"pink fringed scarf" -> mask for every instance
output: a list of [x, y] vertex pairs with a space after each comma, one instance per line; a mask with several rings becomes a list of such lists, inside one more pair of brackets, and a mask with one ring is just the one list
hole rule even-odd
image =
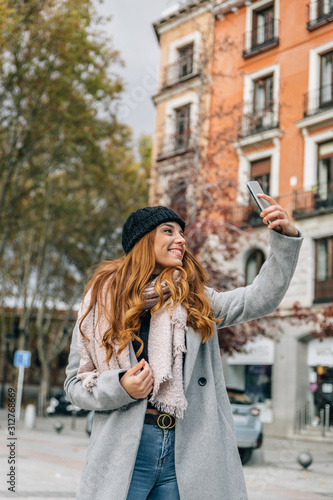
[[[185, 332], [187, 328], [187, 311], [183, 305], [173, 305], [168, 308], [170, 292], [166, 283], [161, 282], [164, 299], [164, 304], [151, 318], [148, 343], [149, 361], [154, 380], [154, 386], [150, 401], [157, 409], [171, 414], [182, 419], [187, 405], [183, 387], [183, 355], [186, 351], [185, 340]], [[124, 369], [128, 370], [130, 366], [129, 344], [119, 355], [117, 343], [113, 345], [114, 349], [110, 362], [105, 362], [106, 350], [102, 343], [103, 334], [108, 329], [108, 324], [104, 314], [94, 326], [94, 310], [92, 310], [82, 323], [82, 330], [87, 339], [82, 336], [80, 331], [78, 337], [78, 348], [81, 358], [77, 378], [81, 379], [84, 387], [91, 391], [93, 386], [97, 384], [98, 378], [102, 371]], [[146, 286], [144, 293], [144, 309], [150, 309], [156, 305], [160, 299], [154, 287], [156, 279]], [[79, 320], [82, 318], [90, 302], [90, 293], [88, 292], [80, 307]]]

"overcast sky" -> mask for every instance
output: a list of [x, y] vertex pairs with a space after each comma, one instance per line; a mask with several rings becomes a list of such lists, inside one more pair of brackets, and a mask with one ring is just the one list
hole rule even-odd
[[126, 85], [125, 93], [120, 112], [120, 119], [131, 127], [136, 138], [143, 132], [153, 135], [155, 120], [155, 109], [151, 97], [157, 91], [157, 78], [159, 63], [159, 45], [152, 26], [153, 21], [161, 17], [162, 12], [176, 4], [176, 0], [104, 0], [103, 4], [97, 4], [99, 12], [104, 16], [112, 16], [112, 20], [108, 25], [108, 31], [112, 38], [113, 48], [120, 51], [121, 56], [125, 63], [125, 68], [119, 68], [118, 72], [123, 78]]

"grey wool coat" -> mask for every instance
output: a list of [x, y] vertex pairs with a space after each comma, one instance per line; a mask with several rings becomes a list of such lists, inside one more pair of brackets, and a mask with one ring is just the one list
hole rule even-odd
[[[233, 419], [222, 370], [217, 334], [206, 343], [202, 343], [200, 334], [189, 328], [186, 333], [187, 352], [184, 365], [184, 388], [188, 406], [183, 419], [177, 419], [175, 430], [175, 469], [181, 500], [244, 500], [248, 498], [241, 464], [236, 443]], [[76, 376], [79, 366], [79, 356], [77, 346], [78, 324], [75, 325], [64, 387], [70, 402], [82, 408], [95, 411], [93, 427], [88, 449], [86, 462], [77, 494], [77, 500], [126, 500], [142, 431], [148, 399], [133, 400], [120, 385], [118, 374], [124, 370], [110, 370], [102, 373], [92, 392], [88, 392]], [[269, 230], [271, 251], [259, 274], [251, 285], [226, 292], [218, 292], [208, 287], [206, 291], [215, 317], [223, 317], [222, 327], [237, 324], [267, 315], [276, 309], [287, 291], [297, 263], [302, 237], [287, 237]], [[130, 355], [132, 367], [136, 362], [134, 350], [130, 345]], [[204, 385], [197, 383], [202, 377], [207, 381]]]

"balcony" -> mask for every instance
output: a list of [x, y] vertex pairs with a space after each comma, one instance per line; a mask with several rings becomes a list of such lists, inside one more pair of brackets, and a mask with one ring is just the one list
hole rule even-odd
[[272, 19], [271, 21], [261, 26], [257, 27], [251, 31], [249, 31], [244, 34], [243, 51], [243, 56], [245, 59], [248, 58], [275, 47], [279, 44], [279, 40], [278, 36], [279, 30], [279, 25], [280, 21], [277, 19]]
[[[331, 183], [322, 183], [312, 189], [301, 188], [297, 190], [274, 198], [279, 204], [292, 214], [295, 219], [299, 219], [321, 215], [333, 212], [333, 182]], [[260, 215], [260, 210], [252, 205], [237, 205], [228, 207], [225, 211], [225, 217], [226, 221], [242, 227], [248, 225], [255, 227], [259, 227], [263, 224]]]
[[260, 216], [260, 210], [252, 205], [239, 205], [235, 206], [228, 207], [225, 211], [225, 218], [227, 222], [231, 222], [234, 224], [242, 226], [242, 225], [247, 224], [251, 225], [252, 227], [256, 227], [262, 225], [262, 220]]
[[279, 116], [276, 107], [274, 103], [267, 109], [254, 110], [250, 113], [245, 113], [243, 116], [242, 130], [240, 136], [243, 138], [270, 130], [279, 128]]
[[307, 29], [310, 31], [315, 29], [333, 20], [333, 4], [332, 0], [318, 0], [307, 5]]
[[199, 73], [196, 69], [196, 65], [192, 55], [185, 58], [183, 58], [172, 64], [166, 66], [163, 70], [161, 86], [162, 91], [173, 86], [186, 81], [195, 77], [199, 75]]
[[309, 117], [333, 108], [333, 83], [321, 86], [320, 88], [307, 92], [304, 96], [304, 117]]
[[186, 154], [186, 153], [193, 152], [194, 148], [194, 142], [190, 130], [185, 133], [179, 134], [175, 134], [171, 136], [165, 137], [158, 141], [157, 154], [157, 161], [161, 161], [165, 159]]
[[314, 187], [310, 190], [301, 189], [294, 191], [294, 197], [293, 216], [297, 219], [306, 217], [310, 215], [317, 215], [333, 211], [333, 182], [329, 183], [322, 183]]

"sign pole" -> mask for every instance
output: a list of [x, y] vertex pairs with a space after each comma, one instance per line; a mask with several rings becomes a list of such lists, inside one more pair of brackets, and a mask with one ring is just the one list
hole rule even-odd
[[22, 366], [19, 366], [19, 373], [17, 389], [17, 395], [16, 408], [15, 417], [17, 422], [19, 421], [20, 417], [21, 406], [22, 398], [23, 387], [24, 373], [24, 366], [20, 365]]
[[17, 395], [16, 406], [15, 417], [17, 422], [19, 421], [20, 417], [23, 388], [24, 372], [24, 368], [29, 368], [31, 363], [31, 352], [23, 350], [19, 351], [15, 351], [14, 358], [14, 366], [19, 368], [19, 373], [17, 389]]

